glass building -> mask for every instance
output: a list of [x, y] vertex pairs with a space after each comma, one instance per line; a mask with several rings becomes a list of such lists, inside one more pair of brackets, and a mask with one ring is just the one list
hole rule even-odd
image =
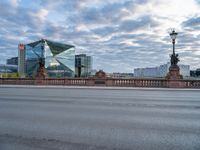
[[0, 73], [17, 73], [17, 65], [9, 65], [5, 64], [7, 65], [3, 64], [0, 64]]
[[47, 68], [48, 76], [51, 77], [74, 77], [75, 67], [75, 46], [63, 44], [56, 42], [51, 41], [44, 39], [28, 44], [25, 45], [25, 71], [25, 75], [28, 77], [34, 77], [37, 73], [39, 66], [39, 61], [42, 60], [45, 65], [46, 70]]
[[86, 54], [78, 54], [80, 55], [76, 55], [75, 58], [75, 76], [78, 77], [89, 77], [91, 75], [92, 67], [92, 57], [90, 56], [86, 56]]
[[6, 64], [9, 65], [18, 65], [18, 57], [14, 57], [7, 59]]

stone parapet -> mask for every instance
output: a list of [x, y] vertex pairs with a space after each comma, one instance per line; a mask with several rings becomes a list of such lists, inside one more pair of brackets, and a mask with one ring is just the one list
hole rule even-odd
[[27, 85], [62, 85], [71, 86], [69, 85], [76, 86], [104, 86], [123, 87], [143, 87], [162, 88], [200, 88], [200, 80], [185, 80], [183, 79], [175, 80], [169, 79], [171, 80], [163, 79], [136, 79], [123, 79], [103, 78], [63, 78], [57, 79], [53, 78], [41, 79], [34, 79], [22, 78], [18, 79], [12, 78], [0, 78], [0, 85]]

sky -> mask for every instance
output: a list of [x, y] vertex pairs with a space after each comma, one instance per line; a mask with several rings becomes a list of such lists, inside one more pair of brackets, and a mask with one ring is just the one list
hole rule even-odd
[[180, 64], [190, 65], [191, 69], [200, 68], [200, 0], [31, 0], [0, 0], [0, 64], [4, 64], [7, 58], [13, 57], [18, 55], [17, 47], [20, 42], [25, 44], [42, 39], [46, 39], [76, 46], [76, 54], [84, 53], [93, 57], [93, 68], [98, 70], [102, 69], [107, 72], [133, 72], [134, 68], [147, 67], [154, 67], [169, 62], [170, 58], [169, 56], [172, 52], [172, 44], [169, 34], [170, 28], [175, 28], [178, 33], [176, 44], [176, 51], [179, 55], [180, 60]]

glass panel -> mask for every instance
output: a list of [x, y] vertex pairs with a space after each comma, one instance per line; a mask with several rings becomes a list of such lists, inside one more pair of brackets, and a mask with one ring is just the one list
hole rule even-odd
[[55, 58], [59, 61], [64, 65], [74, 72], [75, 70], [75, 49], [73, 48], [71, 48], [55, 56]]
[[53, 60], [53, 55], [49, 47], [45, 41], [44, 53], [45, 63], [45, 68], [47, 68]]
[[61, 53], [70, 48], [75, 47], [73, 46], [59, 43], [46, 40], [47, 45], [49, 46], [51, 51], [54, 56]]
[[37, 58], [37, 56], [33, 51], [32, 52], [33, 48], [27, 45], [25, 47], [26, 51], [25, 49], [25, 60], [32, 59], [33, 58]]
[[42, 43], [38, 43], [33, 49], [33, 53], [34, 51], [35, 53], [38, 57], [39, 58], [45, 57], [43, 55], [44, 48], [44, 44], [41, 42]]
[[25, 72], [28, 77], [33, 77], [37, 71], [38, 65], [39, 67], [38, 62], [38, 58], [37, 54], [33, 51], [34, 48], [28, 45], [26, 45], [25, 48], [25, 62], [26, 60], [25, 65]]

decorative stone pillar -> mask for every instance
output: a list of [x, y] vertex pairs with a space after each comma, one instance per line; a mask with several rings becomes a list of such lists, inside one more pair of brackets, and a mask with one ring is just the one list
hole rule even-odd
[[180, 68], [176, 65], [174, 66], [170, 66], [169, 71], [169, 72], [166, 77], [166, 79], [171, 80], [178, 80], [183, 79], [183, 77], [180, 73]]
[[184, 87], [182, 79], [183, 79], [183, 77], [180, 73], [180, 69], [178, 65], [177, 65], [180, 60], [179, 61], [178, 54], [175, 53], [175, 41], [176, 37], [178, 34], [173, 28], [170, 34], [170, 36], [172, 40], [173, 48], [173, 52], [171, 56], [171, 65], [169, 69], [169, 73], [167, 74], [166, 79], [170, 81], [168, 81], [168, 86], [174, 88], [179, 88]]
[[44, 79], [48, 78], [48, 74], [46, 68], [45, 69], [44, 64], [42, 60], [40, 60], [39, 65], [38, 74], [37, 72], [35, 83], [37, 85], [44, 85], [49, 84], [45, 82], [47, 81]]
[[47, 71], [44, 66], [40, 66], [38, 70], [38, 72], [36, 76], [36, 79], [44, 79], [48, 78], [48, 74]]
[[99, 86], [105, 86], [106, 84], [106, 73], [102, 70], [98, 70], [100, 71], [96, 72], [94, 79], [94, 85]]

